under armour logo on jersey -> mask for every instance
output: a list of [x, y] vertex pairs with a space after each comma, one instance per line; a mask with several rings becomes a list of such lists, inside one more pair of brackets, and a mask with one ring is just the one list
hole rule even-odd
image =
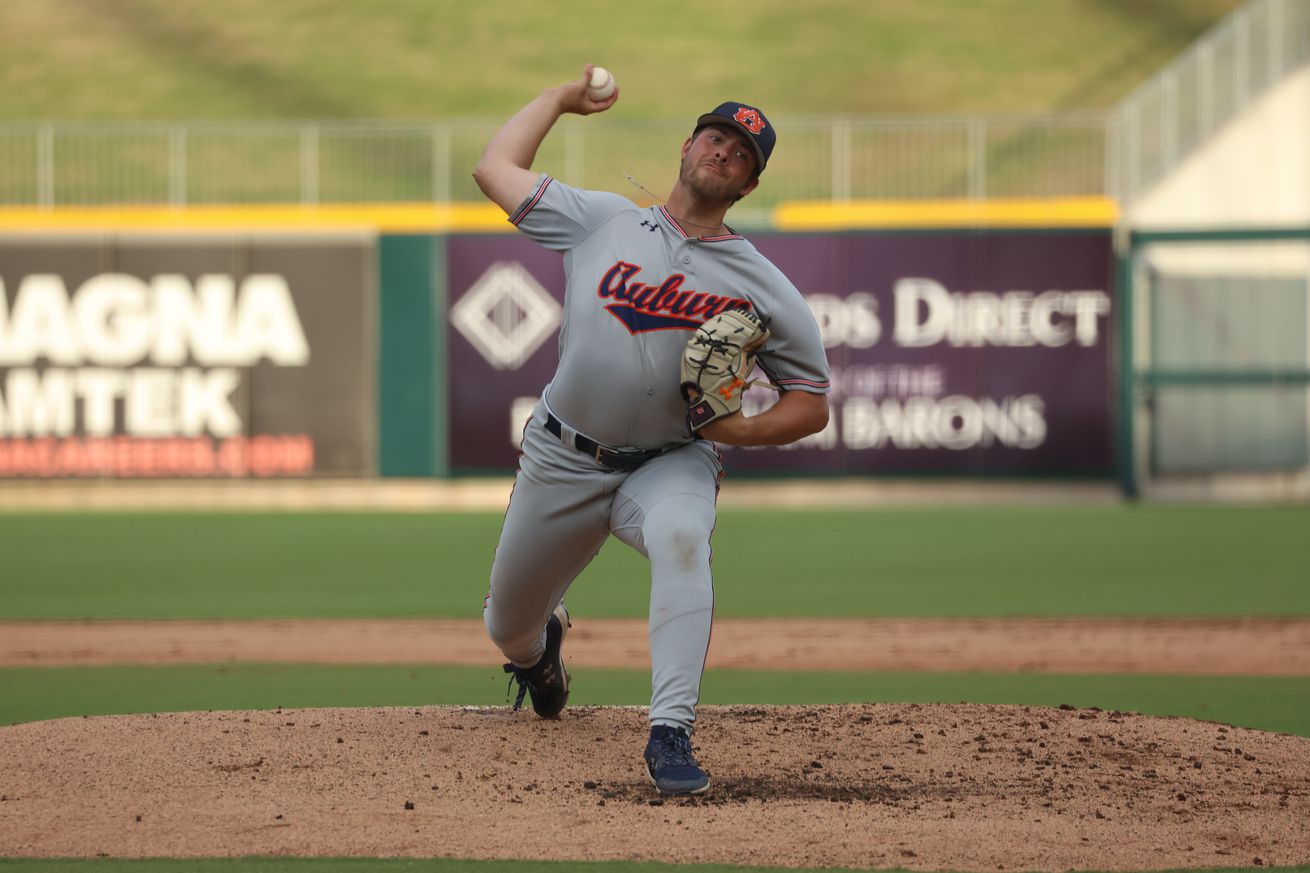
[[659, 227], [655, 224], [646, 220], [640, 222], [641, 226], [648, 228], [649, 232], [655, 232]]
[[746, 127], [753, 135], [759, 135], [766, 125], [764, 119], [757, 110], [747, 107], [740, 107], [734, 115], [734, 120]]
[[598, 298], [615, 301], [605, 305], [605, 309], [622, 323], [633, 334], [655, 330], [679, 329], [694, 330], [711, 317], [729, 309], [752, 309], [752, 304], [744, 298], [696, 291], [682, 287], [685, 275], [675, 273], [656, 285], [633, 280], [642, 267], [618, 260], [602, 277], [597, 288]]

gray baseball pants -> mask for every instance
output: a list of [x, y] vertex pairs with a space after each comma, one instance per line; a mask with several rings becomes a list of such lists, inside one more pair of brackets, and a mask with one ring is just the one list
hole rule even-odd
[[651, 459], [633, 472], [612, 471], [545, 430], [545, 403], [539, 403], [525, 430], [522, 456], [493, 564], [484, 617], [489, 636], [511, 662], [520, 667], [535, 666], [544, 652], [546, 623], [576, 577], [596, 555], [610, 533], [649, 559], [651, 570], [649, 640], [652, 668], [651, 723], [692, 728], [709, 641], [714, 603], [710, 539], [715, 525], [717, 488], [722, 469], [715, 448], [708, 442], [696, 442]]

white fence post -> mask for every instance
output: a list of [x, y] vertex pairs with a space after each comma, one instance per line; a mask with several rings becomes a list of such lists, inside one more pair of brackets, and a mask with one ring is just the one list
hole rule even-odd
[[968, 173], [968, 199], [979, 200], [986, 198], [986, 143], [984, 122], [976, 116], [970, 116], [967, 123]]
[[1124, 151], [1122, 113], [1112, 113], [1105, 118], [1103, 125], [1104, 151], [1103, 186], [1104, 194], [1116, 200], [1122, 205], [1127, 199], [1122, 174]]
[[1126, 202], [1136, 197], [1141, 186], [1142, 166], [1142, 152], [1140, 110], [1137, 101], [1133, 101], [1125, 106], [1125, 177], [1127, 197]]
[[831, 127], [831, 198], [835, 201], [850, 202], [852, 194], [852, 176], [851, 125], [848, 119], [833, 119]]
[[1238, 12], [1234, 25], [1234, 79], [1236, 99], [1236, 108], [1244, 104], [1250, 98], [1250, 78], [1249, 74], [1250, 38], [1251, 33], [1249, 7]]
[[301, 129], [300, 146], [301, 198], [302, 205], [317, 205], [319, 200], [319, 129], [315, 126], [306, 126]]
[[450, 202], [452, 197], [451, 158], [451, 133], [448, 125], [432, 128], [432, 200], [437, 203]]
[[187, 127], [175, 126], [169, 132], [169, 203], [175, 208], [180, 208], [186, 204], [188, 196], [187, 183]]
[[46, 210], [53, 208], [55, 198], [54, 193], [55, 188], [54, 183], [54, 130], [52, 126], [46, 125], [40, 128], [37, 139], [37, 198], [39, 207]]
[[1172, 68], [1165, 73], [1161, 86], [1162, 116], [1160, 120], [1161, 128], [1161, 143], [1162, 161], [1165, 166], [1172, 165], [1178, 156], [1178, 144], [1179, 110], [1177, 74]]
[[1284, 18], [1284, 0], [1268, 0], [1268, 23], [1268, 64], [1267, 79], [1269, 84], [1275, 83], [1283, 70], [1283, 41], [1282, 26]]
[[1201, 50], [1198, 57], [1200, 68], [1198, 94], [1199, 136], [1204, 137], [1214, 129], [1216, 123], [1215, 98], [1215, 68], [1213, 43], [1207, 43]]

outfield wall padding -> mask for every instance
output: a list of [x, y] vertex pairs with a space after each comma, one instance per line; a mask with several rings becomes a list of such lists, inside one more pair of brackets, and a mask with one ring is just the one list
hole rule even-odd
[[[301, 232], [42, 232], [0, 238], [0, 477], [156, 478], [330, 476], [433, 477], [512, 473], [526, 414], [554, 371], [565, 282], [561, 258], [514, 233], [378, 233], [319, 229]], [[793, 448], [724, 451], [729, 470], [741, 474], [1110, 477], [1113, 473], [1113, 287], [1111, 231], [1107, 228], [969, 228], [758, 234], [750, 240], [796, 283], [818, 318], [834, 376], [829, 429]], [[748, 413], [758, 413], [775, 395], [759, 388], [747, 393]], [[643, 265], [641, 282], [665, 279], [658, 265]], [[747, 295], [751, 289], [695, 289]]]
[[[976, 230], [757, 235], [751, 241], [798, 285], [818, 319], [832, 370], [831, 419], [826, 431], [786, 449], [724, 449], [726, 463], [733, 472], [764, 474], [1030, 476], [1110, 477], [1113, 471], [1111, 350], [1113, 346], [1111, 233], [1106, 229], [1054, 231]], [[453, 235], [448, 238], [450, 466], [454, 473], [509, 472], [514, 468], [518, 436], [534, 400], [553, 374], [565, 281], [560, 257], [519, 236]], [[758, 413], [777, 396], [756, 388], [746, 394], [747, 413]], [[659, 265], [644, 265], [634, 281], [657, 286], [668, 276]], [[694, 288], [699, 291], [749, 296], [749, 288]], [[603, 374], [598, 374], [597, 402], [603, 402]], [[615, 299], [596, 299], [595, 305], [616, 306]], [[613, 329], [630, 332], [617, 317]]]

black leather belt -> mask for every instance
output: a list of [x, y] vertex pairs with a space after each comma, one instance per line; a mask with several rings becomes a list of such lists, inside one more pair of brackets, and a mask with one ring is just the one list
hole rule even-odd
[[[573, 442], [573, 447], [591, 457], [600, 464], [611, 469], [623, 471], [633, 471], [646, 462], [663, 453], [663, 449], [643, 450], [618, 450], [598, 443], [580, 433], [576, 433]], [[562, 421], [549, 412], [545, 424], [546, 429], [558, 438], [563, 439]]]

